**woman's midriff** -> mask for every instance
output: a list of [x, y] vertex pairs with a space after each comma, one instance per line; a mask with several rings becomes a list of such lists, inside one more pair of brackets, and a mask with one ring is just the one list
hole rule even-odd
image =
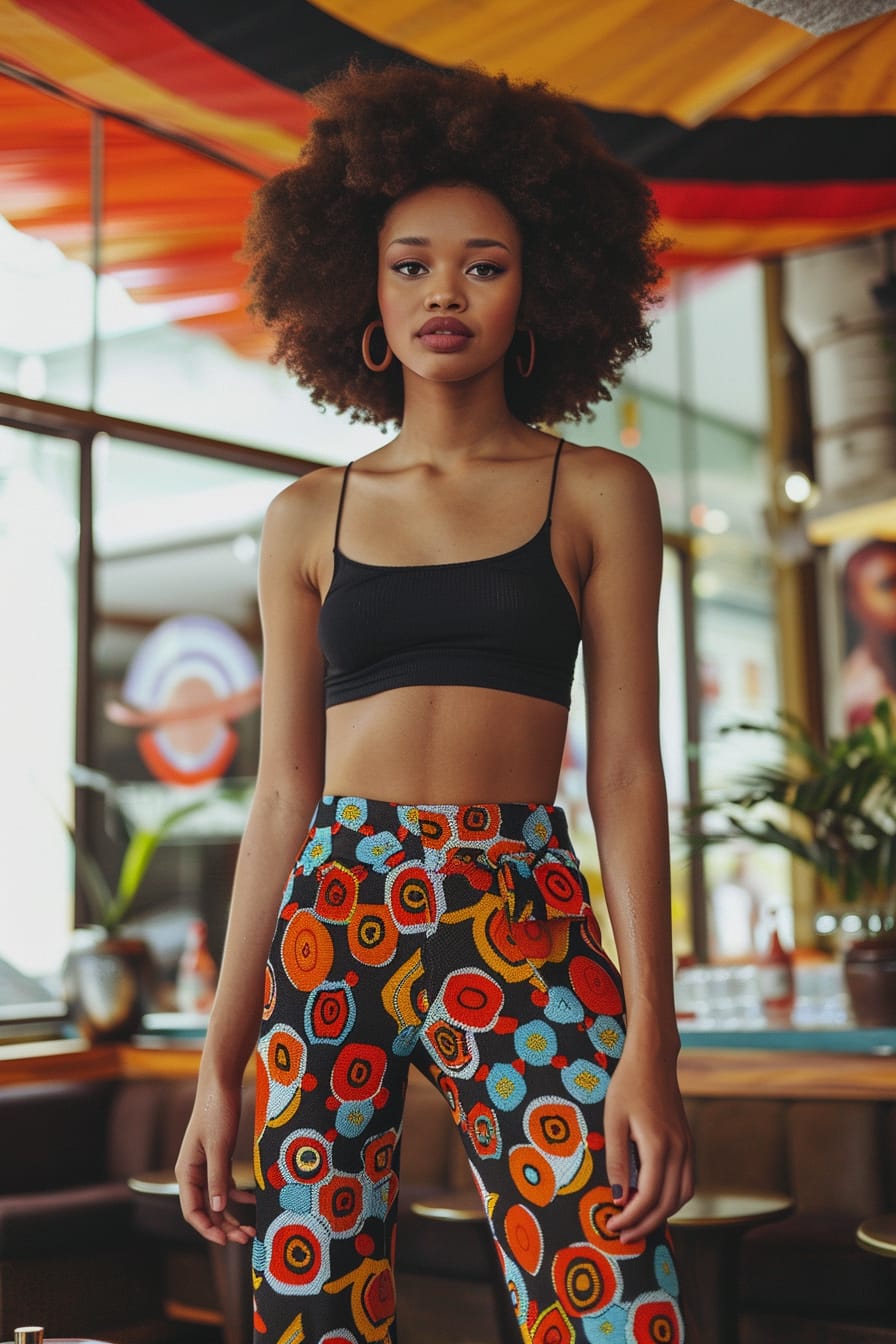
[[519, 801], [555, 799], [566, 735], [568, 713], [562, 705], [524, 695], [478, 687], [442, 686], [403, 687], [331, 707], [327, 712], [325, 795], [356, 794], [400, 801], [465, 799]]

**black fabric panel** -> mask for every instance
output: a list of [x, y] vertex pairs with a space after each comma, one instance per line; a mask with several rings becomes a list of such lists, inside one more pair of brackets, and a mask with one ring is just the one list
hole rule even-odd
[[[896, 179], [896, 116], [765, 117], [758, 120], [727, 118], [712, 119], [691, 131], [659, 118], [642, 118], [585, 108], [598, 135], [614, 152], [656, 179], [744, 182], [771, 182], [876, 181]], [[634, 126], [624, 126], [625, 121], [640, 123]]]
[[[665, 117], [595, 109], [582, 105], [598, 136], [613, 153], [655, 179], [742, 182], [876, 181], [896, 178], [896, 116], [765, 117], [758, 120], [722, 117], [691, 130]], [[264, 0], [248, 8], [243, 0], [156, 0], [149, 6], [198, 41], [274, 83], [301, 94], [345, 66], [352, 54], [375, 66], [397, 61], [436, 68], [392, 46], [377, 42], [302, 0]]]
[[244, 0], [154, 0], [149, 6], [199, 42], [277, 84], [301, 94], [345, 66], [354, 54], [370, 65], [379, 66], [396, 61], [408, 64], [427, 64], [398, 49], [371, 39], [304, 0], [267, 0], [247, 6]]

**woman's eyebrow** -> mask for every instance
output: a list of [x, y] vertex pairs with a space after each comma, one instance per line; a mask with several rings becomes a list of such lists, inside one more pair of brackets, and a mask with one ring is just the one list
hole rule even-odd
[[[487, 238], [471, 238], [466, 240], [464, 247], [469, 248], [498, 247], [510, 252], [509, 246], [499, 240]], [[424, 247], [430, 245], [431, 240], [425, 237], [417, 236], [407, 236], [390, 240], [389, 246], [398, 245]]]
[[509, 247], [499, 240], [487, 238], [472, 238], [467, 240], [465, 246], [469, 248], [496, 247], [502, 248], [509, 252]]

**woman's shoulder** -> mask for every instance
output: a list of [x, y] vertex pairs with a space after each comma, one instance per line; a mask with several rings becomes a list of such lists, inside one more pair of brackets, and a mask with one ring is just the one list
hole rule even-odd
[[282, 488], [271, 500], [266, 511], [266, 526], [270, 531], [292, 533], [299, 527], [304, 534], [310, 528], [324, 525], [329, 511], [334, 524], [345, 466], [321, 466], [311, 469]]
[[633, 513], [643, 514], [644, 509], [657, 509], [657, 489], [652, 475], [642, 462], [626, 453], [600, 445], [567, 444], [563, 448], [568, 496], [593, 518], [595, 509], [602, 515], [611, 514], [619, 521]]
[[310, 582], [315, 583], [321, 555], [332, 547], [339, 496], [345, 468], [341, 466], [321, 466], [308, 471], [279, 490], [267, 506], [264, 519], [262, 545], [276, 562], [285, 564]]

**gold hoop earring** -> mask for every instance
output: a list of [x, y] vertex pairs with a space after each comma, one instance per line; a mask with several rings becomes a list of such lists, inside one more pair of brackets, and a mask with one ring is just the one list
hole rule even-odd
[[370, 344], [373, 331], [377, 328], [385, 329], [382, 321], [376, 320], [370, 322], [364, 331], [362, 339], [362, 357], [365, 364], [370, 370], [377, 373], [385, 371], [393, 361], [393, 352], [386, 341], [386, 355], [382, 362], [378, 363], [374, 362], [372, 358]]
[[533, 331], [529, 328], [520, 328], [519, 330], [524, 332], [528, 335], [529, 341], [529, 356], [528, 363], [524, 369], [522, 358], [518, 352], [515, 359], [517, 371], [522, 378], [526, 378], [530, 377], [534, 369], [535, 357], [535, 340]]

